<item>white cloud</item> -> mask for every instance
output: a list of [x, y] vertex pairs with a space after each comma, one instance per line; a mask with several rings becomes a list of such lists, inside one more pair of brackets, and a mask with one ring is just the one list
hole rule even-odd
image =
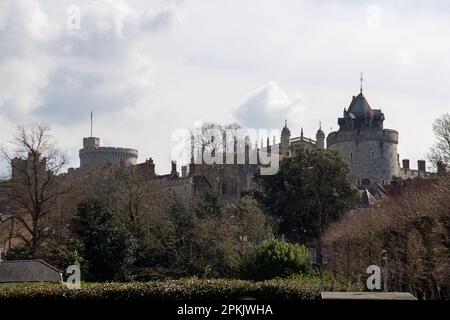
[[[47, 121], [64, 149], [70, 150], [75, 166], [82, 136], [89, 132], [89, 110], [95, 109], [95, 131], [104, 144], [121, 145], [139, 148], [141, 158], [152, 156], [163, 173], [169, 164], [171, 130], [188, 127], [196, 120], [228, 122], [236, 119], [248, 127], [281, 127], [286, 116], [293, 134], [298, 134], [301, 126], [305, 126], [305, 134], [314, 134], [321, 119], [325, 132], [337, 127], [337, 118], [359, 88], [359, 72], [365, 72], [365, 92], [373, 106], [382, 108], [386, 116], [386, 127], [399, 130], [401, 137], [399, 148], [403, 157], [421, 157], [432, 144], [428, 126], [424, 133], [414, 129], [431, 123], [436, 116], [448, 110], [449, 93], [445, 85], [450, 82], [450, 57], [448, 6], [446, 1], [427, 2], [416, 0], [405, 2], [383, 0], [376, 2], [376, 7], [353, 1], [200, 0], [196, 1], [154, 0], [0, 0], [0, 123], [15, 124], [38, 121]], [[81, 30], [67, 30], [66, 25], [66, 8], [74, 4], [81, 7]], [[4, 138], [10, 134], [2, 126], [0, 133]], [[269, 79], [276, 81], [262, 86]], [[404, 122], [405, 111], [410, 117]]]
[[234, 115], [237, 121], [246, 128], [263, 129], [272, 129], [281, 128], [284, 124], [286, 118], [291, 125], [297, 126], [302, 121], [306, 120], [305, 114], [306, 110], [303, 105], [304, 98], [302, 94], [298, 93], [291, 96], [282, 90], [276, 82], [271, 81], [262, 87], [250, 93], [245, 101], [234, 111]]

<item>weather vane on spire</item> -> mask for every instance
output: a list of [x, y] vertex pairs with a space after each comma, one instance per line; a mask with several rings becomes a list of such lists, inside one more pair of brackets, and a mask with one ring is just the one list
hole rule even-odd
[[363, 89], [363, 82], [364, 78], [363, 77], [364, 73], [361, 72], [360, 75], [360, 93], [362, 93]]
[[91, 135], [90, 135], [92, 138], [93, 134], [93, 111], [91, 111], [91, 128], [90, 132], [91, 130]]

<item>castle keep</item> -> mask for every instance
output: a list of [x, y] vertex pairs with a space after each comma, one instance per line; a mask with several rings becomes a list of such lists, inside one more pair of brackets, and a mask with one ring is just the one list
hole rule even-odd
[[80, 168], [82, 169], [94, 166], [101, 166], [106, 164], [110, 164], [115, 165], [123, 163], [127, 165], [135, 165], [137, 161], [138, 157], [138, 150], [128, 148], [110, 147], [100, 147], [100, 138], [94, 137], [89, 137], [83, 138], [83, 148], [79, 150], [80, 164]]

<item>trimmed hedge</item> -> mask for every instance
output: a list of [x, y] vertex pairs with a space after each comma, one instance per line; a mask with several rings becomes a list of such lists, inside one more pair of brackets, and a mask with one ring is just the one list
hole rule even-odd
[[113, 300], [119, 301], [138, 300], [179, 300], [186, 299], [211, 300], [238, 299], [249, 297], [260, 299], [292, 299], [309, 300], [320, 299], [321, 291], [358, 291], [362, 290], [361, 286], [334, 279], [330, 277], [325, 278], [297, 276], [289, 279], [275, 279], [261, 282], [221, 279], [212, 280], [192, 278], [187, 279], [145, 282], [115, 283], [86, 283], [78, 290], [71, 290], [59, 284], [30, 285], [26, 286], [22, 285], [14, 286], [0, 287], [0, 301], [11, 300]]

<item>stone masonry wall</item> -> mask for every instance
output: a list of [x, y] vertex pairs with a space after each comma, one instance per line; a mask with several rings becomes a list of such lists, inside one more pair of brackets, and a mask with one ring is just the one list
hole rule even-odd
[[345, 162], [348, 163], [352, 180], [355, 185], [362, 185], [364, 179], [370, 179], [370, 185], [374, 186], [378, 183], [382, 185], [389, 184], [394, 176], [399, 176], [399, 170], [397, 146], [398, 142], [398, 131], [386, 129], [382, 130], [372, 130], [353, 131], [339, 131], [330, 133], [327, 139], [327, 147], [333, 150], [337, 150]]

